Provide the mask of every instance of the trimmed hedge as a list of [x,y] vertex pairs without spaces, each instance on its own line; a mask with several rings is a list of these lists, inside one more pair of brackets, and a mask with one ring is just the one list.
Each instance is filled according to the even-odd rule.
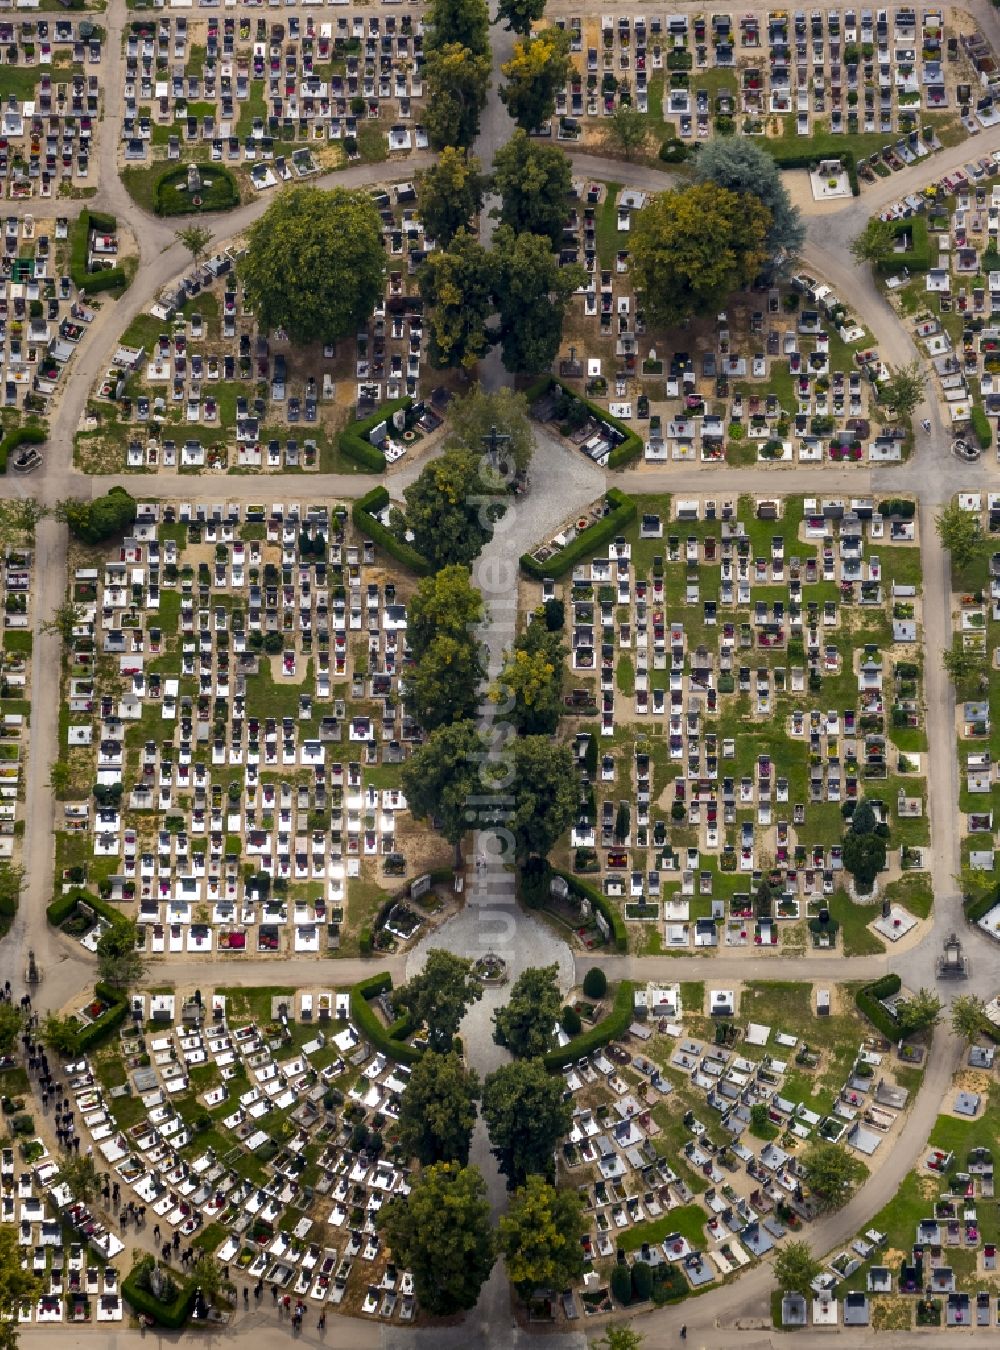
[[386,469],[385,453],[368,440],[368,435],[381,421],[390,419],[394,413],[400,409],[408,410],[412,405],[412,399],[408,396],[385,402],[374,414],[349,424],[339,435],[338,446],[343,454],[368,469],[381,473]]
[[[805,168],[810,170],[822,157],[813,152],[793,152],[781,153],[774,151],[765,137],[760,144],[771,153],[777,165],[782,169]],[[826,157],[839,159],[847,173],[853,196],[860,196],[860,183],[858,177],[854,152],[850,150],[838,150],[835,156],[832,154]]]
[[187,1322],[194,1300],[196,1289],[194,1280],[180,1280],[177,1274],[171,1270],[170,1276],[178,1285],[178,1295],[171,1304],[164,1304],[148,1291],[139,1287],[137,1281],[140,1274],[152,1266],[154,1258],[150,1255],[139,1262],[122,1282],[122,1295],[135,1312],[150,1316],[158,1325],[171,1329],[180,1329]]
[[422,1051],[406,1043],[404,1038],[412,1029],[408,1018],[403,1016],[388,1027],[384,1026],[368,1001],[393,988],[391,976],[386,972],[381,972],[353,986],[350,993],[352,1018],[361,1034],[378,1050],[397,1062],[411,1064],[421,1057]]
[[398,561],[418,575],[425,576],[433,574],[434,569],[430,561],[410,545],[400,540],[376,518],[374,512],[382,510],[390,502],[389,492],[382,486],[378,486],[363,497],[355,501],[352,507],[352,520],[359,529]]
[[901,978],[895,974],[887,974],[874,982],[861,988],[855,996],[855,1002],[860,1012],[884,1035],[891,1041],[899,1041],[901,1034],[899,1024],[880,1002],[881,999],[898,993],[901,987]]
[[618,533],[637,516],[637,507],[634,500],[618,489],[611,488],[604,494],[613,507],[609,514],[589,528],[544,562],[539,562],[528,554],[523,554],[520,559],[521,569],[537,580],[547,577],[559,578],[584,558],[593,555],[597,547]]
[[894,275],[906,270],[910,272],[927,272],[931,265],[931,253],[927,222],[921,215],[892,222],[894,238],[908,231],[912,233],[912,246],[905,252],[892,254],[878,263],[877,271],[883,275]]
[[616,989],[611,1012],[602,1021],[573,1039],[564,1046],[545,1055],[543,1061],[547,1069],[558,1070],[585,1057],[626,1032],[634,1017],[634,987],[632,981],[622,981]]
[[55,927],[60,927],[74,912],[79,902],[87,904],[99,915],[113,925],[124,921],[124,916],[112,905],[82,887],[75,887],[70,890],[57,896],[47,908],[46,913],[48,922]]
[[121,266],[94,272],[88,271],[87,265],[89,232],[93,229],[113,234],[117,232],[117,221],[114,216],[98,213],[84,208],[78,218],[72,233],[69,272],[74,285],[79,290],[85,290],[89,295],[120,287],[124,290],[129,284],[129,277]]
[[41,444],[48,440],[48,432],[45,427],[35,424],[29,424],[12,429],[0,441],[0,474],[6,473],[9,454],[16,450],[21,444]]
[[614,945],[618,951],[623,953],[627,951],[627,932],[624,920],[618,909],[603,893],[572,874],[556,868],[550,868],[551,875],[560,877],[567,883],[571,891],[581,898],[585,898],[591,902],[592,906],[602,914],[611,928]]
[[95,994],[110,1004],[109,1008],[90,1024],[81,1028],[76,1037],[76,1054],[82,1053],[103,1042],[123,1021],[128,1010],[128,1000],[122,991],[113,989],[106,984],[98,983],[95,987]]
[[609,470],[623,467],[641,456],[643,452],[642,438],[632,429],[614,417],[607,410],[589,401],[558,376],[547,375],[534,383],[524,392],[530,406],[557,384],[566,394],[583,404],[594,417],[621,432],[625,438],[610,454],[607,463]]
[[976,900],[965,903],[964,911],[967,921],[974,924],[984,917],[986,913],[997,904],[1000,897],[1000,887],[994,887]]
[[987,450],[992,443],[992,427],[988,417],[980,404],[973,404],[970,416],[971,426],[981,450]]
[[203,200],[196,206],[187,194],[186,186],[189,164],[179,164],[168,169],[156,180],[153,190],[154,211],[160,216],[181,216],[230,210],[239,205],[241,198],[237,181],[230,171],[218,164],[197,166],[204,171],[204,179],[211,181],[211,186],[203,186],[199,195]]

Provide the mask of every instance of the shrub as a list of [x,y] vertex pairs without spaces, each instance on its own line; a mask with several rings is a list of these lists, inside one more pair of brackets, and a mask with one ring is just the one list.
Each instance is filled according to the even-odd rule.
[[423,576],[432,574],[434,569],[428,559],[407,543],[398,539],[391,531],[377,519],[374,513],[383,510],[390,500],[388,491],[384,487],[378,486],[362,498],[355,501],[352,508],[352,519],[357,528],[405,566],[418,575]]
[[616,1301],[621,1304],[628,1305],[632,1298],[632,1275],[628,1266],[620,1264],[615,1266],[612,1272],[610,1283],[611,1291]]
[[653,1281],[651,1269],[647,1263],[637,1259],[632,1267],[631,1277],[632,1289],[634,1298],[639,1301],[646,1301],[651,1297]]
[[567,1005],[563,1009],[561,1017],[561,1025],[564,1032],[570,1037],[574,1037],[581,1032],[582,1026],[580,1017],[576,1010],[572,1007]]
[[33,1118],[29,1113],[14,1115],[11,1125],[12,1130],[15,1135],[21,1135],[25,1136],[34,1134],[35,1130]]
[[599,967],[592,967],[585,974],[582,987],[585,996],[590,999],[600,999],[604,997],[607,991],[607,978],[604,971]]
[[15,427],[0,440],[0,473],[6,472],[9,455],[15,451],[23,444],[42,444],[48,439],[48,433],[46,428],[37,424],[30,423],[23,426]]

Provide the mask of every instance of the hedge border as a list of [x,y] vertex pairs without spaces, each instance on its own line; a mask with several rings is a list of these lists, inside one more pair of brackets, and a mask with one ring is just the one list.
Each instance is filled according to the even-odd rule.
[[388,490],[380,484],[363,497],[356,500],[352,507],[352,518],[354,525],[397,560],[419,576],[433,575],[434,569],[430,561],[410,545],[398,539],[374,516],[374,511],[383,509],[390,501]]
[[71,244],[69,272],[74,285],[77,289],[93,294],[120,287],[124,290],[131,282],[124,269],[120,266],[95,272],[87,271],[87,245],[91,228],[102,229],[110,233],[117,233],[117,219],[113,215],[91,211],[85,208],[81,211],[74,228]]
[[540,563],[527,553],[520,556],[521,569],[534,579],[557,578],[563,575],[585,557],[593,554],[595,547],[603,543],[636,518],[638,510],[635,500],[617,488],[608,488],[605,495],[613,508],[609,514],[574,539],[544,562]]
[[71,916],[77,904],[81,902],[89,905],[102,917],[112,924],[123,922],[125,917],[109,903],[82,887],[76,887],[59,895],[51,902],[46,911],[47,920],[53,926],[58,928]]
[[410,1065],[420,1058],[423,1051],[406,1043],[405,1038],[412,1028],[408,1017],[401,1017],[388,1027],[383,1026],[369,1002],[373,998],[393,988],[392,976],[387,972],[380,972],[354,985],[350,992],[351,1016],[361,1034],[376,1048],[395,1061]]
[[558,1070],[585,1057],[625,1033],[634,1018],[634,986],[632,981],[622,980],[616,988],[611,1012],[593,1027],[571,1040],[564,1046],[545,1055],[542,1060],[547,1069]]
[[588,899],[595,908],[599,910],[608,922],[611,928],[615,947],[621,953],[627,952],[627,931],[623,917],[617,907],[602,892],[582,881],[571,873],[555,868],[550,868],[551,875],[561,877],[579,897]]
[[[780,169],[804,168],[809,170],[823,157],[814,152],[790,152],[781,154],[771,150],[766,138],[762,141],[762,148],[767,149]],[[860,196],[860,184],[857,172],[856,157],[852,150],[848,149],[830,153],[828,157],[839,159],[847,173],[853,197]]]
[[970,415],[970,423],[980,448],[985,451],[992,445],[992,426],[984,410],[980,404],[974,402]]
[[[135,1265],[122,1282],[122,1296],[136,1312],[149,1316],[160,1326],[176,1330],[184,1326],[188,1319],[195,1295],[195,1284],[192,1279],[181,1282],[177,1298],[170,1304],[165,1304],[135,1284],[139,1273],[151,1267],[155,1258],[149,1255]],[[170,1271],[171,1278],[177,1280],[176,1272]]]
[[81,1053],[104,1041],[123,1021],[128,1010],[128,1001],[123,991],[115,990],[103,983],[97,983],[95,987],[95,994],[109,1003],[110,1007],[93,1022],[81,1028],[76,1037],[76,1052]]
[[643,442],[638,433],[598,405],[593,403],[558,376],[546,375],[530,386],[525,392],[529,407],[556,384],[567,394],[585,405],[593,416],[613,427],[624,435],[625,440],[613,449],[608,458],[607,467],[614,470],[625,466],[643,455]]
[[412,397],[404,397],[386,402],[373,414],[348,424],[339,434],[338,447],[342,454],[372,471],[383,472],[387,466],[384,452],[373,445],[367,438],[367,434],[382,420],[387,420],[401,408],[407,410],[412,406]]
[[13,451],[21,444],[42,444],[48,440],[48,429],[32,422],[15,428],[6,434],[0,441],[0,474],[6,473],[9,455]]
[[902,983],[898,974],[890,973],[867,985],[858,990],[855,996],[856,1005],[861,1013],[884,1035],[893,1042],[898,1041],[902,1035],[899,1024],[883,1006],[880,1000],[885,997],[899,992]]
[[882,275],[894,275],[906,270],[910,272],[927,272],[931,265],[930,243],[926,219],[920,215],[892,222],[893,236],[897,237],[909,230],[913,236],[912,247],[903,253],[894,253],[880,260],[876,270]]
[[220,173],[228,182],[233,198],[229,203],[224,205],[203,203],[200,207],[192,205],[186,209],[165,210],[161,198],[161,191],[167,184],[168,180],[180,180],[181,176],[187,172],[189,164],[175,165],[165,170],[156,180],[153,187],[153,201],[154,211],[157,216],[165,218],[172,218],[231,211],[240,206],[243,200],[238,181],[233,173],[220,164],[199,165],[207,169],[214,175]]

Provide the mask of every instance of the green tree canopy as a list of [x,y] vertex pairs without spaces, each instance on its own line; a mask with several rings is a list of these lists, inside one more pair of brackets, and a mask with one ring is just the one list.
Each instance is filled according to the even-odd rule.
[[655,195],[636,217],[632,231],[631,266],[637,289],[642,292],[647,319],[670,326],[695,315],[714,312],[729,293],[748,285],[757,277],[768,256],[767,233],[771,223],[770,211],[753,197],[742,197],[709,181]]
[[644,1337],[632,1328],[631,1324],[618,1324],[608,1327],[606,1333],[601,1339],[590,1342],[592,1350],[640,1350]]
[[865,1165],[851,1155],[843,1145],[827,1141],[818,1141],[809,1145],[802,1156],[801,1161],[814,1202],[820,1211],[839,1209],[850,1197],[856,1187],[867,1174]]
[[43,1290],[42,1280],[29,1269],[22,1269],[22,1250],[19,1246],[17,1227],[13,1224],[0,1224],[0,1350],[17,1350],[19,1338],[19,1312],[22,1303],[32,1304],[39,1298]]
[[499,313],[503,365],[510,372],[532,374],[547,370],[557,355],[561,339],[568,298],[587,281],[585,270],[577,263],[561,267],[547,238],[531,234],[515,235],[509,226],[501,225],[494,234],[496,265],[496,297]]
[[122,487],[116,486],[103,496],[87,501],[66,500],[58,504],[55,510],[56,517],[66,522],[72,535],[86,544],[95,544],[125,533],[135,522],[137,509],[135,499]]
[[582,1203],[576,1190],[554,1188],[539,1175],[531,1175],[515,1193],[506,1214],[499,1219],[498,1245],[504,1257],[509,1278],[524,1299],[537,1289],[561,1290],[579,1281],[583,1275],[584,1262],[581,1238],[583,1228]]
[[854,879],[857,891],[862,895],[870,892],[878,873],[885,868],[887,852],[885,840],[877,834],[860,835],[850,830],[844,838],[842,856],[844,868],[851,874]]
[[418,199],[420,213],[428,236],[433,239],[442,247],[447,247],[460,229],[469,229],[473,217],[477,215],[482,205],[484,181],[478,159],[453,146],[446,146],[440,152],[437,162],[425,171],[420,178]]
[[645,147],[649,130],[649,126],[646,116],[629,102],[620,99],[614,110],[604,123],[604,134],[611,147],[619,152],[626,161],[631,161],[637,153]]
[[426,32],[424,46],[427,51],[435,50],[446,44],[458,43],[477,55],[487,55],[490,49],[489,32],[490,21],[486,0],[429,0],[424,16]]
[[541,19],[545,8],[545,0],[499,0],[496,22],[503,22],[507,28],[520,34],[529,34],[533,23]]
[[494,1237],[485,1183],[478,1169],[445,1162],[430,1166],[417,1177],[408,1196],[395,1198],[383,1208],[381,1226],[395,1261],[412,1272],[416,1297],[423,1308],[435,1315],[449,1315],[473,1308],[494,1261]]
[[437,150],[447,146],[469,148],[478,136],[480,115],[490,86],[490,60],[487,54],[479,55],[453,40],[427,53],[425,72],[428,98],[424,111],[424,122],[431,145]]
[[508,1002],[493,1013],[497,1039],[517,1058],[541,1058],[551,1047],[561,1008],[561,997],[557,981],[558,969],[555,964],[544,967],[529,967],[514,981]]
[[526,37],[516,41],[511,58],[500,67],[508,83],[500,88],[500,96],[513,120],[527,132],[535,131],[554,114],[557,92],[564,87],[571,73],[571,63],[569,54],[570,36],[565,30],[553,26],[532,37]]
[[353,334],[370,319],[375,304],[383,295],[385,261],[379,213],[371,196],[366,191],[296,187],[282,191],[248,232],[247,251],[240,264],[240,276],[262,332],[282,327],[296,343],[335,340]]
[[87,1204],[94,1199],[100,1188],[100,1177],[91,1154],[71,1154],[61,1161],[58,1174],[59,1181],[68,1187],[76,1201]]
[[[480,699],[479,687],[484,675],[477,648],[472,642],[443,634],[433,639],[420,661],[406,674],[405,689],[406,705],[425,732],[432,732],[441,727],[471,720],[476,714]],[[462,786],[456,783],[456,791]]]
[[892,223],[873,216],[868,222],[863,231],[852,239],[849,246],[854,259],[860,264],[871,263],[876,265],[882,262],[891,255],[895,243],[896,231]]
[[434,576],[422,579],[410,603],[407,619],[407,638],[415,660],[420,661],[434,638],[444,634],[460,639],[474,641],[476,627],[482,620],[484,612],[482,593],[472,585],[468,568],[460,563],[442,567]]
[[534,618],[517,639],[513,651],[508,654],[491,695],[497,701],[513,698],[513,707],[507,716],[520,734],[554,735],[562,710],[562,680],[566,650],[559,633],[548,631],[543,621]]
[[966,645],[961,634],[956,632],[953,636],[951,647],[942,651],[942,663],[946,672],[956,685],[964,685],[976,680],[983,681],[987,678],[987,665],[985,653],[982,649]]
[[967,1042],[973,1043],[991,1027],[984,1000],[976,995],[958,995],[953,1001],[951,1007],[951,1022],[953,1030]]
[[575,817],[579,796],[578,780],[571,750],[565,744],[555,744],[546,736],[527,736],[514,743],[514,813],[509,825],[515,836],[520,858],[533,853],[545,857],[559,838],[569,827]]
[[540,1060],[518,1060],[502,1066],[484,1079],[482,1113],[501,1172],[508,1177],[508,1186],[522,1185],[530,1173],[551,1177],[554,1172],[554,1151],[572,1124],[572,1105],[563,1099],[563,1084],[561,1079],[548,1074]]
[[484,481],[481,471],[481,455],[478,451],[450,449],[427,463],[416,480],[404,490],[405,511],[402,520],[395,516],[393,522],[397,532],[412,531],[414,547],[438,569],[453,564],[470,565],[493,536],[492,522],[501,517],[505,509],[492,484]]
[[507,386],[488,392],[477,385],[466,394],[453,400],[448,409],[448,423],[445,441],[445,448],[466,448],[484,453],[484,442],[495,428],[499,435],[508,438],[499,454],[498,470],[503,475],[511,462],[517,471],[526,471],[531,461],[534,442],[527,401],[524,395]]
[[64,1055],[71,1055],[76,1051],[79,1027],[75,1019],[70,1016],[63,1016],[50,1012],[44,1018],[41,1025],[41,1038],[48,1048]]
[[904,1037],[935,1026],[939,1020],[943,1005],[941,999],[930,990],[922,987],[897,1007],[897,1020]]
[[896,369],[889,377],[878,385],[879,404],[887,410],[892,409],[901,421],[908,422],[912,413],[925,397],[926,376],[918,360]]
[[572,167],[569,158],[559,147],[534,140],[519,127],[508,142],[497,151],[494,161],[493,187],[503,200],[499,219],[517,234],[525,233],[545,236],[554,250],[559,248],[567,215],[568,197],[572,187]]
[[468,1007],[482,997],[482,983],[472,971],[472,961],[441,948],[430,949],[423,969],[393,994],[393,1005],[397,1014],[407,1013],[415,1025],[426,1027],[431,1050],[447,1053]]
[[436,249],[428,255],[418,273],[418,286],[427,311],[429,334],[429,360],[435,368],[460,367],[469,371],[489,350],[493,341],[486,328],[493,312],[493,295],[496,285],[496,260],[467,229],[459,229],[446,249]]
[[126,990],[134,986],[142,979],[146,964],[141,949],[137,948],[139,932],[136,920],[122,916],[104,931],[97,944],[98,970],[100,980],[116,989]]
[[471,1136],[476,1120],[476,1104],[481,1095],[480,1081],[474,1070],[467,1070],[456,1053],[438,1054],[424,1053],[414,1065],[401,1103],[398,1126],[400,1146],[408,1156],[416,1157],[424,1167],[440,1161],[455,1161],[464,1166],[468,1163]]
[[468,719],[436,728],[402,766],[401,781],[409,809],[415,819],[440,818],[442,835],[456,847],[469,828],[466,816],[466,806],[469,799],[482,789],[481,766],[486,762],[486,745],[475,724]]
[[959,569],[965,569],[982,556],[985,548],[985,538],[978,512],[964,510],[956,499],[952,499],[935,516],[935,526],[942,544],[950,553],[953,566]]
[[175,232],[175,237],[191,255],[192,261],[196,267],[204,256],[213,238],[212,230],[195,223]]
[[821,1272],[821,1265],[813,1257],[808,1243],[801,1240],[784,1242],[779,1248],[774,1260],[774,1274],[779,1289],[783,1291],[797,1292],[807,1297],[812,1296],[812,1283]]
[[745,137],[716,137],[701,147],[695,162],[695,181],[713,184],[762,205],[771,215],[764,241],[769,261],[781,258],[794,258],[800,251],[805,239],[805,227],[798,209],[793,206],[774,157],[753,140]]

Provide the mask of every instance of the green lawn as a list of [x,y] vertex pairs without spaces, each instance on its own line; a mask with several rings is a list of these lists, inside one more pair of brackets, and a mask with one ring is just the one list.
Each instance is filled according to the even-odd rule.
[[12,96],[21,101],[33,99],[42,70],[39,65],[25,66],[2,64],[0,68],[0,96],[5,101]]
[[605,269],[613,267],[616,255],[624,239],[617,229],[617,214],[616,199],[622,185],[618,183],[606,183],[606,199],[597,207],[595,220],[597,249],[599,265]]
[[701,1250],[705,1245],[704,1228],[708,1216],[701,1206],[693,1204],[673,1209],[654,1220],[633,1226],[618,1238],[618,1244],[626,1251],[635,1251],[647,1242],[650,1246],[659,1245],[669,1234],[678,1233],[687,1239],[695,1249]]

